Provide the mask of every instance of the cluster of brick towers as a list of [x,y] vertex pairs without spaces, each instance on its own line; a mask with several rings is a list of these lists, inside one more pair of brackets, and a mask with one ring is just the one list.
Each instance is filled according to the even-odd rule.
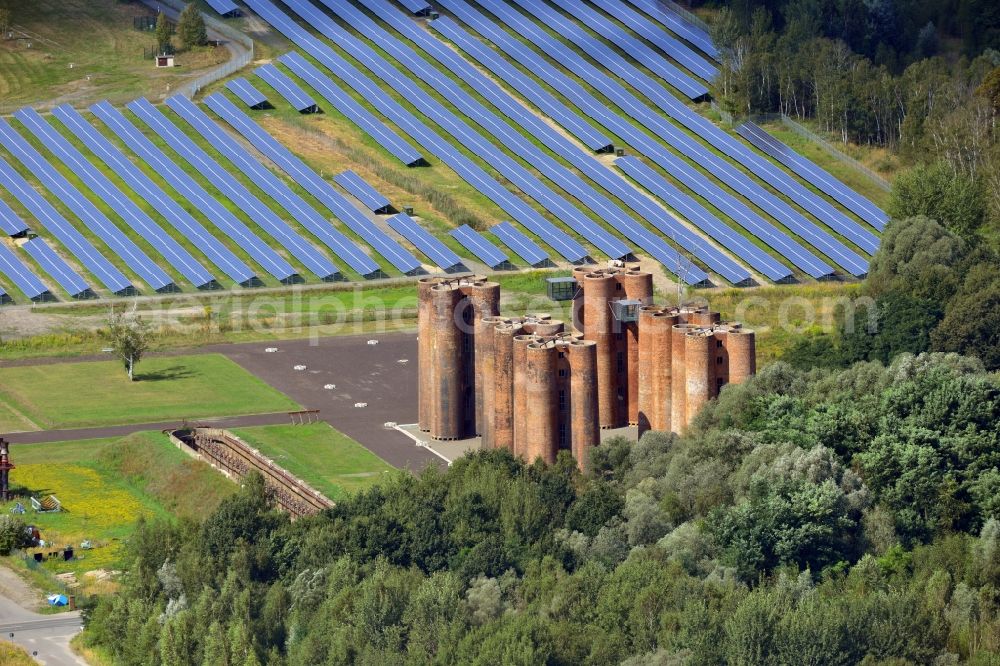
[[530,461],[538,457],[552,463],[560,449],[569,449],[583,468],[590,448],[599,444],[600,430],[636,424],[640,435],[646,430],[682,431],[697,411],[727,382],[741,382],[755,372],[755,334],[736,323],[720,323],[719,314],[700,307],[667,307],[654,305],[652,275],[635,265],[600,269],[580,267],[575,270],[574,331],[547,315],[499,316],[500,286],[481,277],[420,279],[419,284],[418,330],[419,340],[419,428],[440,441],[481,435],[484,448],[506,448]]

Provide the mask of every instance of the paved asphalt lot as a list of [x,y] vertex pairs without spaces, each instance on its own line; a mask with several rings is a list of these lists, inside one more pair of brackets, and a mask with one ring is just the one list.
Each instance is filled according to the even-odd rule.
[[13,642],[25,649],[30,654],[37,652],[36,660],[46,666],[86,666],[86,662],[74,655],[69,647],[70,640],[81,630],[82,622],[78,612],[63,613],[55,615],[41,615],[20,607],[10,599],[0,596],[0,637]]
[[[310,340],[213,346],[205,350],[224,354],[307,409],[319,409],[321,418],[338,430],[358,441],[393,466],[418,470],[430,464],[440,465],[443,461],[398,431],[385,429],[384,424],[391,421],[404,424],[417,422],[417,339],[414,333],[388,333],[357,336],[344,336]],[[323,387],[332,383],[337,387],[329,391]],[[270,353],[264,350],[274,346],[279,351]],[[367,407],[357,408],[355,403],[367,403]],[[377,340],[379,344],[369,345],[368,340]],[[306,366],[305,370],[295,370],[298,365]]]

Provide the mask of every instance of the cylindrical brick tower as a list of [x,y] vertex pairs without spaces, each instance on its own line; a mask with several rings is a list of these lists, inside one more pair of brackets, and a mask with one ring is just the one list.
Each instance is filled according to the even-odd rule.
[[467,369],[469,386],[475,386],[475,408],[471,434],[482,434],[483,404],[483,373],[479,371],[492,345],[492,337],[486,335],[486,327],[485,318],[499,315],[500,287],[498,283],[482,280],[478,280],[471,284],[463,286],[462,290],[468,298],[473,310],[473,325],[471,333],[474,337],[472,348],[473,354]]
[[418,279],[418,426],[421,431],[426,432],[430,430],[430,413],[432,401],[431,397],[436,383],[434,376],[434,367],[431,354],[432,337],[431,320],[432,304],[431,289],[440,279],[435,277],[426,277]]
[[587,274],[584,279],[584,303],[585,339],[596,342],[599,427],[604,428],[621,427],[623,419],[619,419],[619,411],[616,346],[610,302],[615,297],[617,281],[613,274],[596,272]]
[[714,348],[715,339],[711,331],[707,330],[690,331],[684,338],[685,352],[686,397],[685,410],[685,429],[690,423],[696,414],[712,397],[715,380],[714,375]]
[[514,379],[513,356],[513,337],[520,332],[519,324],[502,323],[496,326],[494,330],[494,433],[492,444],[494,448],[505,448],[513,452],[514,422]]
[[580,470],[585,470],[591,449],[599,444],[600,438],[598,419],[598,404],[596,385],[596,374],[597,354],[596,343],[592,341],[574,340],[565,345],[570,363],[570,432],[572,452]]
[[751,330],[741,328],[729,331],[725,343],[729,358],[729,374],[728,381],[732,383],[741,383],[749,377],[755,375],[756,369],[755,342],[755,333]]
[[[626,418],[629,424],[634,425],[638,423],[639,417],[638,375],[639,355],[639,341],[638,322],[622,322],[620,326],[624,345],[626,368],[626,374],[624,386]],[[653,287],[652,274],[635,268],[617,275],[618,279],[622,286],[625,298],[631,300],[638,300],[644,305],[652,302]]]
[[527,344],[525,348],[526,365],[525,376],[526,414],[526,433],[518,452],[530,463],[539,458],[550,464],[554,462],[558,451],[558,433],[556,371],[557,350],[554,343],[537,340]]
[[654,357],[652,343],[653,339],[652,324],[654,314],[661,311],[661,306],[646,305],[640,308],[638,321],[639,343],[638,376],[638,435],[641,439],[642,434],[651,428],[653,405],[653,369],[654,363],[663,361]]
[[686,423],[686,393],[685,337],[689,331],[699,330],[695,324],[677,324],[672,327],[671,334],[671,367],[670,392],[671,396],[670,411],[670,427],[673,432],[682,432]]
[[706,308],[698,308],[688,314],[687,322],[703,327],[712,327],[720,321],[720,313],[711,311]]
[[534,334],[540,337],[550,337],[562,333],[564,329],[564,322],[560,320],[547,319],[537,321],[529,327],[527,326]]
[[479,407],[481,416],[477,418],[483,447],[487,449],[494,448],[494,439],[496,416],[496,387],[495,366],[496,360],[495,343],[496,329],[498,325],[505,324],[510,321],[502,317],[489,315],[483,318],[481,331],[476,338],[476,359],[477,365],[473,368],[477,378],[477,385],[482,387],[477,392],[477,403]]
[[584,307],[584,279],[586,275],[592,271],[592,267],[584,266],[578,266],[573,269],[572,276],[576,280],[577,288],[574,294],[572,309],[572,325],[576,331],[583,332],[585,324]]
[[520,334],[513,337],[513,351],[512,355],[513,375],[513,451],[515,455],[525,456],[528,436],[527,423],[527,394],[525,389],[527,362],[527,346],[536,340],[536,336],[529,334]]
[[465,436],[464,400],[465,396],[463,350],[463,332],[456,322],[462,294],[450,284],[440,283],[431,287],[432,307],[431,332],[431,358],[434,365],[434,383],[429,387],[434,393],[430,414],[429,432],[432,439],[457,439]]

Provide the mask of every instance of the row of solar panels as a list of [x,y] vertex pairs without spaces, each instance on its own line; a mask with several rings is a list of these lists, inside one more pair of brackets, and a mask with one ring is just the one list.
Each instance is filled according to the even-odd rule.
[[[41,144],[78,176],[91,190],[194,285],[204,287],[215,283],[211,273],[35,111],[26,108],[13,114]],[[146,100],[136,100],[128,108],[263,229],[320,278],[330,279],[338,274],[336,267]],[[189,239],[235,282],[252,285],[257,278],[251,269],[209,233],[74,110],[64,105],[52,114],[137,193],[147,200],[180,234]],[[280,281],[295,277],[293,268],[152,143],[116,109],[103,102],[91,110],[137,154],[153,166],[177,192],[201,210],[224,233]],[[357,247],[184,97],[173,97],[167,104],[286,210],[362,275],[377,274],[380,268]],[[129,267],[158,291],[177,287],[159,266],[4,120],[0,119],[0,143]],[[11,166],[0,159],[0,183],[109,290],[120,295],[135,290],[129,280],[86,239]],[[325,189],[327,200],[338,202],[332,210],[400,270],[409,273],[421,268],[415,257],[371,224],[358,210],[312,171],[312,181]],[[71,297],[92,293],[86,282],[41,239],[32,239],[22,246]],[[443,269],[452,270],[462,263],[454,254],[410,219],[397,216],[389,224]],[[8,249],[0,270],[31,299],[45,298],[49,291]],[[337,175],[337,181],[373,211],[388,208],[389,201],[352,171]],[[267,134],[218,94],[212,99],[231,124],[242,122],[260,138]],[[11,236],[25,234],[27,227],[7,204],[0,201],[0,230]]]

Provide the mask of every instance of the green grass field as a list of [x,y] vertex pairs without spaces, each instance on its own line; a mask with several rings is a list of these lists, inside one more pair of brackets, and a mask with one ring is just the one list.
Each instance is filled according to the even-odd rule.
[[[35,574],[75,573],[85,589],[98,583],[82,574],[99,569],[112,569],[118,566],[121,546],[140,517],[166,519],[173,517],[199,517],[215,508],[222,499],[236,490],[236,486],[204,463],[197,461],[178,449],[162,433],[137,433],[124,439],[102,439],[22,446],[17,448],[15,469],[11,473],[11,482],[27,512],[22,518],[28,523],[37,526],[49,546],[40,550],[51,550],[73,545],[78,557],[72,561],[48,560]],[[30,508],[29,496],[40,496],[55,494],[62,503],[63,512],[37,515]],[[94,548],[86,551],[78,548],[83,540],[90,540]],[[13,505],[12,501],[0,509],[5,512]]]
[[0,102],[6,105],[70,102],[77,106],[84,106],[104,98],[120,103],[142,95],[158,99],[171,88],[228,58],[227,50],[206,48],[177,55],[177,68],[156,70],[152,60],[143,60],[143,48],[155,47],[155,36],[133,29],[133,17],[153,15],[153,10],[139,3],[125,3],[118,0],[32,0],[28,2],[7,3],[12,10],[11,20],[16,39],[0,38]]
[[335,430],[323,422],[304,426],[266,426],[233,430],[242,439],[291,473],[299,477],[330,498],[335,500],[355,491],[364,489],[374,484],[393,468],[352,439]]
[[137,367],[136,382],[130,382],[120,364],[112,361],[55,364],[1,368],[0,373],[0,404],[10,404],[43,428],[68,428],[117,424],[155,422],[163,420],[288,411],[298,409],[298,405],[223,356],[215,354],[146,359]]

